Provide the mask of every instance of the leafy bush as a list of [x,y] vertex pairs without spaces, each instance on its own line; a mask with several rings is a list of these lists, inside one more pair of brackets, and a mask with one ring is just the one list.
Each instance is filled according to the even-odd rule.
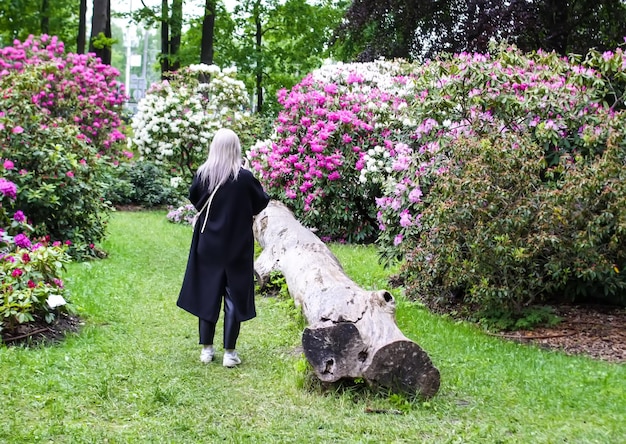
[[162,206],[182,200],[182,188],[176,180],[170,179],[163,169],[153,162],[142,160],[128,163],[121,163],[109,171],[105,196],[115,205],[125,205],[129,204],[141,206],[147,208]]
[[[400,65],[401,69],[368,69],[364,66],[337,65],[328,77],[313,74],[280,98],[285,110],[278,116],[276,135],[249,153],[254,167],[259,171],[266,186],[295,209],[298,217],[324,234],[360,233],[362,215],[375,214],[376,235],[383,262],[405,259],[410,296],[431,301],[458,299],[479,314],[506,312],[516,317],[541,318],[527,311],[528,305],[553,298],[568,300],[598,296],[624,304],[623,257],[622,201],[619,164],[623,169],[626,75],[626,58],[622,49],[567,59],[542,51],[526,54],[505,45],[492,47],[492,54],[450,54],[421,65]],[[375,83],[357,81],[357,72],[374,72]],[[553,214],[554,208],[569,216],[566,224]],[[377,97],[378,86],[386,95]],[[609,193],[601,184],[611,184]],[[380,66],[396,66],[382,61]]]
[[[13,46],[0,48],[0,79],[3,91],[9,92],[16,100],[10,104],[15,106],[18,98],[23,102],[36,104],[38,112],[53,118],[60,118],[67,124],[77,125],[82,136],[99,151],[106,155],[117,156],[117,142],[125,138],[119,130],[121,126],[120,112],[125,101],[125,97],[122,83],[117,80],[119,73],[115,68],[101,63],[100,59],[91,54],[79,54],[65,53],[64,44],[55,37],[43,35],[39,37],[30,36],[25,42],[15,41]],[[7,105],[3,103],[1,109],[6,109]]]
[[[17,41],[11,46],[0,49],[0,87],[3,92],[0,102],[0,158],[5,164],[3,175],[18,186],[19,192],[15,201],[9,203],[11,210],[23,210],[32,221],[35,236],[50,236],[52,240],[70,241],[68,251],[75,257],[93,256],[99,254],[94,245],[104,238],[109,207],[102,197],[102,179],[104,166],[119,155],[117,143],[124,137],[118,129],[121,124],[118,113],[125,99],[122,86],[115,78],[120,74],[91,55],[65,54],[63,43],[56,38],[43,35],[39,38],[31,37],[22,43]],[[12,166],[6,169],[7,161]]]
[[5,227],[0,229],[0,332],[13,332],[18,325],[38,319],[51,323],[60,311],[72,312],[73,308],[69,302],[69,294],[61,278],[64,265],[71,259],[67,253],[67,246],[57,242],[49,245],[47,238],[35,243],[26,235],[32,229],[26,222],[26,217],[22,211],[18,211],[11,217],[6,211],[7,203],[15,199],[17,187],[10,181],[0,177],[0,226]]
[[9,209],[22,211],[28,215],[34,228],[34,235],[38,237],[48,235],[54,240],[70,241],[69,251],[73,256],[94,255],[94,244],[103,239],[106,229],[108,205],[102,197],[101,175],[103,159],[98,156],[93,147],[84,142],[75,126],[40,118],[36,113],[36,109],[26,110],[27,106],[23,104],[0,116],[0,149],[4,162],[3,176],[17,185],[18,189],[16,200],[8,204]]

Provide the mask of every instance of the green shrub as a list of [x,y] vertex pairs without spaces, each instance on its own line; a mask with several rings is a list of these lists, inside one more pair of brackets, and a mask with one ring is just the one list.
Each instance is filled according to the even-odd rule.
[[529,309],[532,305],[551,301],[568,302],[592,298],[626,305],[626,276],[621,272],[626,264],[626,201],[624,131],[614,130],[608,138],[607,149],[600,157],[588,159],[563,157],[558,165],[549,168],[542,148],[519,134],[493,132],[481,138],[467,137],[457,139],[447,163],[447,171],[432,186],[424,202],[419,238],[410,241],[412,246],[403,274],[408,283],[407,293],[410,297],[422,299],[431,307],[450,310],[450,304],[460,306],[464,315],[489,322],[507,319],[500,327],[511,327],[521,319],[538,322],[548,319]]
[[151,161],[141,160],[136,162],[122,163],[108,170],[107,183],[105,196],[113,205],[136,205],[148,208],[157,207],[179,202],[186,196],[187,189],[181,186],[177,187],[172,186],[172,180],[162,166]]
[[95,253],[93,246],[104,238],[106,229],[109,206],[102,196],[103,185],[101,181],[104,162],[93,146],[86,143],[75,126],[66,124],[62,121],[42,118],[33,106],[21,103],[0,119],[0,150],[2,157],[12,162],[12,168],[4,171],[3,176],[18,186],[17,198],[7,205],[12,211],[21,210],[27,215],[34,228],[34,236],[50,236],[51,240],[70,241],[69,251],[72,256]]

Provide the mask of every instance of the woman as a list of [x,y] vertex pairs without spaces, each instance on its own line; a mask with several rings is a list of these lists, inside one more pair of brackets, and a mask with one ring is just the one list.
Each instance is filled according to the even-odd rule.
[[252,228],[253,218],[267,206],[269,199],[258,180],[247,170],[242,168],[242,156],[239,138],[231,129],[220,129],[216,133],[210,146],[207,160],[198,168],[189,191],[189,199],[199,212],[195,226],[186,270],[177,305],[199,318],[199,334],[202,347],[200,359],[203,363],[211,363],[215,354],[213,341],[221,304],[224,298],[224,347],[223,366],[232,367],[242,363],[235,350],[241,322],[256,317],[254,298],[254,241]]

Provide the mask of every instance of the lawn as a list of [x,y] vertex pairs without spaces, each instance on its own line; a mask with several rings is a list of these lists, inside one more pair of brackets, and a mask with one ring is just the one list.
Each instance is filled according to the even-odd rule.
[[[110,254],[106,260],[69,265],[65,280],[84,324],[80,332],[51,347],[0,347],[1,400],[0,442],[15,443],[256,443],[617,443],[626,440],[626,367],[514,343],[486,335],[472,325],[432,315],[416,303],[404,300],[399,289],[392,290],[398,301],[397,323],[404,333],[423,347],[441,372],[441,390],[427,402],[372,391],[360,385],[322,388],[312,379],[299,348],[302,321],[289,299],[258,296],[258,317],[243,324],[238,348],[244,362],[238,369],[222,368],[220,349],[215,364],[200,364],[196,319],[175,306],[186,261],[191,234],[190,227],[168,223],[163,212],[115,212],[110,225],[110,235],[102,247]],[[364,288],[383,288],[391,271],[378,266],[373,247],[332,246],[349,275]]]

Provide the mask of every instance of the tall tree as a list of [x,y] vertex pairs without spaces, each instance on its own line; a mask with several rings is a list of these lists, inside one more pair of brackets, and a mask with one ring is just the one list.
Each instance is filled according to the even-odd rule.
[[[183,0],[172,0],[171,4],[168,0],[161,0],[161,7],[151,7],[147,6],[144,0],[141,0],[142,8],[135,11],[130,15],[136,23],[141,23],[147,26],[152,26],[156,25],[160,26],[161,42],[161,51],[159,58],[162,79],[167,78],[167,72],[176,70],[180,65],[180,59],[179,54],[181,42],[183,23]],[[120,14],[124,16],[127,14]]]
[[168,0],[162,0],[161,5],[161,54],[160,59],[162,78],[166,77],[166,73],[170,71],[169,32],[169,7]]
[[0,0],[0,47],[10,45],[17,39],[23,41],[31,34],[36,35],[46,34],[56,36],[64,42],[67,50],[72,50],[76,41],[78,18],[77,4],[76,0],[57,0],[53,1],[45,0]]
[[215,23],[217,9],[215,0],[206,0],[205,4],[204,13],[202,20],[202,32],[201,43],[200,62],[209,65],[213,63],[214,49]]
[[177,71],[180,66],[180,60],[178,54],[180,49],[182,32],[183,18],[183,0],[172,0],[172,8],[170,22],[169,58],[170,62],[170,71]]
[[613,49],[622,42],[626,32],[626,3],[622,0],[512,0],[505,2],[498,0],[435,0],[426,2],[407,0],[354,0],[350,6],[341,25],[335,34],[335,52],[344,59],[371,60],[382,56],[415,59],[428,58],[440,52],[485,51],[491,38],[507,39],[524,50],[553,50],[563,55],[573,52],[582,53],[593,47],[599,50]]
[[89,51],[94,53],[101,59],[104,64],[111,64],[111,47],[112,43],[111,32],[111,15],[110,0],[93,0],[93,9],[91,33]]
[[86,46],[86,27],[87,5],[87,0],[80,0],[79,11],[79,20],[77,42],[77,54],[84,54]]
[[339,23],[343,14],[345,2],[328,0],[312,2],[305,0],[288,0],[281,2],[274,0],[247,0],[239,2],[234,11],[235,19],[238,26],[238,44],[232,60],[247,75],[246,84],[253,88],[256,99],[256,110],[263,113],[266,109],[266,99],[269,95],[274,100],[277,89],[291,87],[304,75],[321,64],[323,58],[327,56],[327,43],[332,31]]

